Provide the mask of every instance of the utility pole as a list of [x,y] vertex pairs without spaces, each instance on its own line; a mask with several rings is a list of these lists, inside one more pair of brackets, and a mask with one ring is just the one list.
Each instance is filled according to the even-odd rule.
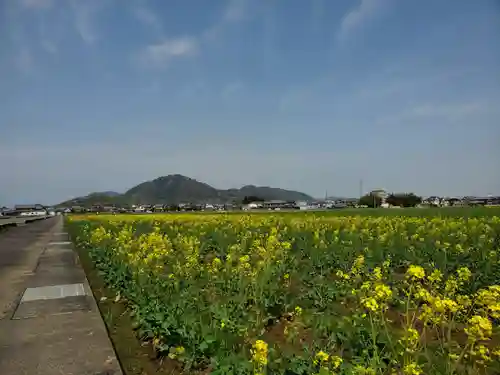
[[361,198],[363,194],[363,181],[364,180],[360,179],[359,184],[359,197]]

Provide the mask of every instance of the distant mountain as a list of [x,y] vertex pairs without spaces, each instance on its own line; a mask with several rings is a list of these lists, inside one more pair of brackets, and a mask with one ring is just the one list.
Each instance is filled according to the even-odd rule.
[[200,203],[204,202],[217,203],[223,203],[235,201],[240,201],[246,196],[253,196],[268,200],[284,200],[289,201],[306,200],[312,200],[312,197],[303,193],[295,191],[269,187],[260,187],[252,185],[247,185],[239,189],[229,189],[225,190],[217,189],[207,184],[179,174],[175,174],[156,178],[156,179],[142,183],[130,189],[123,194],[119,194],[114,192],[108,192],[92,193],[85,197],[77,198],[70,201],[62,202],[59,206],[77,205],[88,206],[95,204],[101,204],[105,205],[116,204],[120,205],[127,204],[165,204],[188,203]]
[[102,192],[95,192],[88,195],[87,197],[96,196],[101,196],[116,197],[121,195],[120,193],[112,191],[106,191]]
[[65,207],[72,206],[83,206],[102,205],[106,205],[127,204],[127,200],[122,194],[110,191],[105,192],[97,192],[91,193],[86,196],[74,198],[75,199],[68,200],[55,206],[61,206]]
[[144,182],[130,189],[124,194],[131,202],[144,203],[166,203],[199,202],[219,198],[220,194],[218,190],[209,185],[181,175],[175,174],[176,175],[163,176],[151,181]]

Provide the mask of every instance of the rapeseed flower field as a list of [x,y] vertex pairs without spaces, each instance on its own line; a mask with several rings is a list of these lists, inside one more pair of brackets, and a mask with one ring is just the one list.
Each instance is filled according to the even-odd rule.
[[274,214],[179,214],[136,216],[87,215],[69,218],[68,225],[76,245],[87,252],[118,300],[126,302],[140,338],[150,343],[160,355],[179,362],[187,373],[236,374],[385,374],[392,375],[475,374],[500,374],[500,217],[492,215],[481,217],[355,216],[332,216],[317,214]]

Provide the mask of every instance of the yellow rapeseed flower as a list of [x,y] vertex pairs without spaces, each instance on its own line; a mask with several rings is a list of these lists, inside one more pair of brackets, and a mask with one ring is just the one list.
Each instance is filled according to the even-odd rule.
[[492,360],[489,349],[485,346],[481,344],[475,347],[474,350],[471,351],[471,355],[474,359],[477,364],[484,365]]
[[334,369],[338,369],[341,365],[343,363],[343,359],[341,357],[337,356],[331,356],[330,360],[331,358],[332,365]]
[[410,265],[406,273],[406,277],[412,280],[420,280],[424,278],[425,278],[425,270],[420,266],[414,265]]
[[336,272],[336,276],[344,280],[349,280],[350,278],[349,274],[346,273],[341,270],[337,270]]
[[251,351],[252,357],[252,361],[255,365],[259,366],[263,366],[267,365],[267,361],[268,345],[265,341],[261,340],[257,340],[253,345]]
[[361,304],[367,309],[373,312],[375,312],[379,310],[380,306],[376,299],[372,297],[368,297],[366,298],[362,298],[361,300]]
[[462,267],[457,270],[458,278],[459,281],[464,282],[468,281],[471,277],[472,276],[472,272],[466,267]]
[[467,328],[463,329],[468,336],[470,341],[474,342],[480,340],[484,340],[489,339],[492,333],[492,325],[491,321],[487,318],[477,315],[475,315],[469,319]]
[[432,283],[439,283],[442,279],[443,275],[441,271],[438,269],[434,269],[432,273],[428,276],[428,280]]
[[380,267],[375,267],[372,273],[372,279],[377,281],[382,280],[382,272]]
[[423,372],[420,366],[418,366],[418,364],[413,362],[404,366],[403,370],[403,374],[406,375],[421,375]]
[[384,284],[377,284],[375,287],[374,294],[378,301],[384,301],[389,300],[392,296],[392,291],[389,286],[388,286]]
[[315,358],[313,362],[315,365],[320,364],[324,362],[328,361],[329,357],[329,355],[323,351],[318,351],[320,352],[316,353]]
[[403,336],[399,341],[399,343],[403,346],[405,351],[408,352],[414,352],[418,346],[420,341],[420,336],[417,330],[413,328],[407,328]]

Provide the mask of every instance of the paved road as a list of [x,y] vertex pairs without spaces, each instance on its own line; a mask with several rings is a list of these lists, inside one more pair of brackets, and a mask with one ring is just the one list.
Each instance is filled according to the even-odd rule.
[[0,229],[5,226],[15,226],[15,225],[31,223],[37,221],[45,219],[46,217],[29,216],[19,217],[4,216],[0,216]]
[[82,268],[63,227],[63,219],[59,216],[9,229],[0,235],[0,375],[122,375],[121,370],[110,342],[103,322]]
[[22,292],[22,283],[34,270],[41,252],[41,249],[35,251],[33,247],[48,237],[47,236],[57,219],[51,218],[46,220],[35,221],[24,226],[15,226],[10,228],[6,231],[0,233],[0,286],[0,319],[2,319],[12,308],[16,301],[16,296]]

